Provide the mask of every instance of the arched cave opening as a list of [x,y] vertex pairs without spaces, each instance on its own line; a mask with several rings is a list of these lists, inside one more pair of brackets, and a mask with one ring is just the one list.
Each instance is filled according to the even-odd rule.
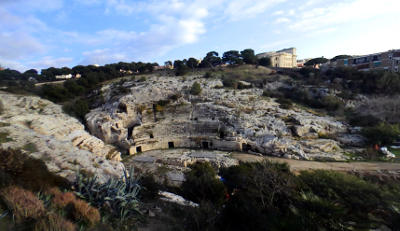
[[128,140],[132,138],[132,137],[134,126],[130,127],[128,127],[128,131],[127,138]]
[[252,146],[251,148],[251,145],[244,143],[242,143],[242,150],[243,152],[247,152],[251,150]]
[[153,133],[150,133],[149,135],[150,139],[153,139],[154,137]]
[[209,149],[209,143],[205,141],[203,141],[202,144],[202,148],[205,149]]
[[143,147],[140,146],[136,147],[136,151],[137,153],[141,153],[142,152],[142,148]]
[[168,147],[171,149],[175,148],[174,147],[174,142],[168,142]]
[[124,104],[120,103],[118,106],[118,113],[127,113],[127,106]]

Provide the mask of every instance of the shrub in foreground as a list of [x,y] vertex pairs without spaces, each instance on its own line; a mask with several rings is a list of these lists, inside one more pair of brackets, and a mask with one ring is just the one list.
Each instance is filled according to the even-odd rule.
[[225,195],[225,189],[224,185],[217,177],[216,172],[208,162],[202,163],[198,162],[191,166],[191,170],[185,174],[185,181],[182,185],[183,195],[188,199],[199,203],[199,202],[207,200],[217,205],[221,204],[223,202]]
[[60,215],[52,213],[47,216],[42,218],[36,223],[34,227],[34,231],[74,231],[76,230],[76,226],[71,222],[65,219]]
[[17,223],[20,223],[26,220],[31,219],[38,219],[45,215],[46,211],[43,202],[39,200],[37,196],[31,192],[16,186],[10,186],[5,188],[0,191],[0,196],[3,202],[12,213]]

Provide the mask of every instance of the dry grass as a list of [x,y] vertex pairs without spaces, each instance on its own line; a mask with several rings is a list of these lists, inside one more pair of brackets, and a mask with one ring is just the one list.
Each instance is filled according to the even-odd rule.
[[45,217],[41,219],[35,224],[34,231],[77,231],[76,227],[72,222],[68,221],[61,216],[57,214],[49,214],[51,215]]
[[15,221],[18,223],[22,222],[28,219],[38,219],[46,214],[46,209],[44,208],[43,201],[39,200],[37,196],[31,192],[16,186],[10,186],[5,188],[0,191],[0,195],[2,200],[9,210],[13,213]]
[[32,158],[18,150],[6,149],[8,150],[0,149],[0,171],[4,172],[8,176],[8,180],[12,183],[17,185],[21,185],[25,188],[31,190],[35,192],[47,189],[48,187],[52,187],[56,186],[61,187],[67,187],[69,183],[64,179],[48,171],[44,161]]
[[62,193],[61,191],[60,193],[54,194],[54,198],[53,198],[52,202],[55,207],[63,209],[64,208],[71,203],[74,203],[76,200],[76,198],[74,194],[70,192]]
[[76,198],[76,197],[73,193],[69,192],[62,193],[59,189],[55,188],[51,188],[53,189],[48,190],[48,194],[53,195],[52,203],[54,207],[61,209],[65,209],[77,222],[82,221],[86,223],[91,226],[95,225],[99,222],[101,217],[99,210],[91,206],[86,202],[82,200]]
[[100,222],[100,214],[99,210],[91,206],[86,202],[82,200],[76,200],[74,204],[74,210],[72,214],[77,221],[83,221],[91,226],[96,224]]

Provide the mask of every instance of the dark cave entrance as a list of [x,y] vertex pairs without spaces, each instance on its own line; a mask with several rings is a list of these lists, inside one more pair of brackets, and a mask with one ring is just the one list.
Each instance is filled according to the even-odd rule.
[[142,148],[143,147],[139,146],[137,147],[136,148],[136,152],[138,153],[142,152]]
[[173,149],[174,147],[174,142],[168,142],[168,145],[169,149]]
[[251,145],[244,143],[242,143],[242,150],[243,152],[247,152],[251,150]]
[[127,138],[128,140],[132,138],[132,137],[134,126],[130,127],[129,126],[128,131]]
[[205,149],[209,149],[209,143],[207,142],[202,142],[202,148]]

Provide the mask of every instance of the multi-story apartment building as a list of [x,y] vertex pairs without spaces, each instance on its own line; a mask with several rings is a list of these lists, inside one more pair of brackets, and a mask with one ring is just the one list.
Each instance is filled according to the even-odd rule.
[[355,56],[351,58],[339,59],[334,62],[330,62],[325,65],[329,68],[344,67],[352,67],[362,71],[377,70],[384,70],[396,72],[399,72],[400,68],[400,49],[396,50],[391,50],[384,52],[366,55],[360,56]]
[[271,60],[271,66],[275,67],[284,68],[292,68],[297,67],[297,59],[296,48],[286,48],[288,49],[284,49],[274,52],[269,52],[258,54],[257,55],[258,58],[269,57]]

